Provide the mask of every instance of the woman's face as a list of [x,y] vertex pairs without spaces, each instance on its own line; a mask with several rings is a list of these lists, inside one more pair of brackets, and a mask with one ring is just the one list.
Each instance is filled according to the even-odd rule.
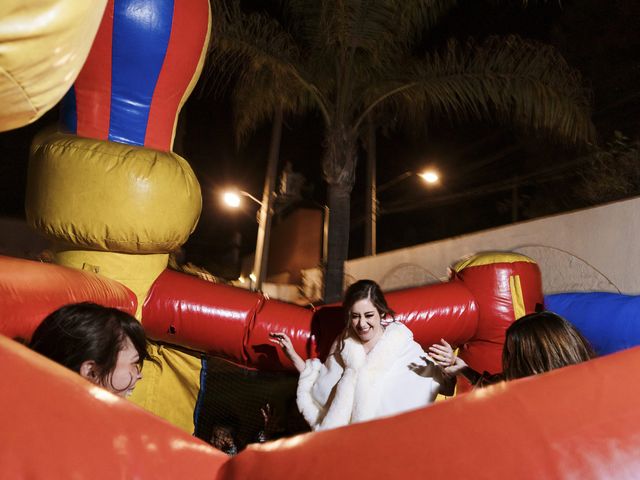
[[380,314],[377,309],[369,299],[363,299],[354,303],[349,313],[352,328],[362,343],[367,343],[372,341],[376,341],[382,336],[383,330]]
[[112,373],[106,379],[104,387],[108,390],[117,395],[124,397],[128,397],[133,391],[136,384],[142,377],[140,369],[138,353],[128,336],[125,340],[124,347],[118,354],[116,365]]

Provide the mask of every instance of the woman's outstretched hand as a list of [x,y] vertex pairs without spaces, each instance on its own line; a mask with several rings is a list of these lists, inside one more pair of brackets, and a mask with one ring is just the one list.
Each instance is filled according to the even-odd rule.
[[429,354],[438,366],[442,369],[444,373],[451,376],[460,373],[467,365],[463,360],[456,356],[450,344],[443,339],[441,339],[440,343],[433,344],[429,349]]
[[298,372],[302,372],[305,368],[305,363],[303,359],[298,355],[293,346],[291,340],[288,335],[283,332],[270,332],[269,334],[271,342],[277,344],[282,348],[283,352],[292,362],[294,366],[298,371]]

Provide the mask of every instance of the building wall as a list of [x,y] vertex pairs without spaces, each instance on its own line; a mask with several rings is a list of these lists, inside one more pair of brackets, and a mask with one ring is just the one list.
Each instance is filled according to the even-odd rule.
[[309,208],[299,208],[292,212],[278,223],[272,225],[270,241],[267,280],[279,283],[301,284],[301,270],[316,267],[321,263],[323,214],[322,210]]
[[640,294],[640,243],[637,238],[640,233],[640,197],[601,206],[529,221],[389,252],[375,256],[351,260],[345,263],[345,284],[352,283],[355,279],[370,278],[379,282],[384,289],[391,290],[448,280],[448,266],[465,256],[482,251],[513,251],[525,254],[537,261],[541,269],[545,293],[576,291],[602,291]]

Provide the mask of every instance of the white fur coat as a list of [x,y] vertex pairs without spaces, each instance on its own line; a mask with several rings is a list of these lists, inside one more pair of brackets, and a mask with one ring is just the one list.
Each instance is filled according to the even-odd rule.
[[392,323],[386,326],[384,334],[372,350],[366,355],[363,345],[356,339],[349,337],[345,340],[343,350],[329,356],[323,365],[318,359],[307,360],[305,369],[300,375],[297,392],[297,404],[305,419],[314,430],[322,430],[396,414],[428,405],[434,400],[443,383],[443,376],[435,365],[422,359],[428,356],[413,339],[412,332],[401,323]]

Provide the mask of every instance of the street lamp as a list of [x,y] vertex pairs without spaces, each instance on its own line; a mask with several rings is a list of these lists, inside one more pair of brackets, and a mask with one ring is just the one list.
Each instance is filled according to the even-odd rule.
[[262,207],[262,202],[247,192],[243,191],[231,190],[223,192],[223,199],[224,203],[233,208],[238,208],[241,204],[241,197],[244,196],[250,199],[255,202]]
[[240,190],[230,190],[224,192],[222,197],[225,204],[233,208],[240,208],[242,196],[248,198],[260,206],[259,214],[257,215],[258,229],[253,271],[250,276],[252,290],[261,290],[266,274],[268,258],[269,241],[272,211],[270,200],[267,204],[259,200],[248,192]]
[[434,170],[430,169],[419,173],[418,174],[426,183],[431,184],[435,184],[439,182],[440,178],[438,172]]
[[369,184],[367,194],[367,207],[365,243],[365,255],[376,255],[378,205],[377,194],[390,188],[398,184],[407,179],[417,175],[426,183],[430,185],[434,185],[440,183],[440,176],[437,170],[432,168],[426,169],[420,172],[407,171],[387,182],[379,186],[376,185],[375,170],[375,166],[370,166]]

